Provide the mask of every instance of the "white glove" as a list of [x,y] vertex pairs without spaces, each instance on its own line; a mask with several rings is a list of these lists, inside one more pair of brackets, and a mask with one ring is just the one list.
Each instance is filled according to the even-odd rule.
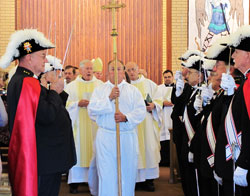
[[191,152],[189,152],[188,155],[188,161],[189,163],[193,163],[194,159],[194,154]]
[[220,86],[225,90],[226,90],[228,96],[229,96],[233,95],[234,91],[234,89],[236,86],[234,79],[231,75],[223,73],[222,72],[222,77]]
[[217,182],[218,184],[222,185],[223,181],[222,178],[217,175],[215,171],[213,171],[214,178]]
[[184,84],[185,84],[183,80],[181,79],[177,79],[176,84],[176,93],[175,91],[176,97],[179,97],[182,93],[184,88]]
[[237,167],[235,171],[234,172],[234,180],[235,184],[240,185],[238,186],[246,187],[248,186],[247,177],[248,170],[244,169],[240,167]]
[[202,107],[202,101],[203,103],[202,98],[200,95],[196,95],[194,103],[194,107],[195,109],[199,114],[201,112],[203,108]]
[[176,82],[178,79],[182,79],[182,71],[176,71],[175,78]]
[[212,84],[208,85],[210,86],[202,86],[202,89],[201,96],[203,99],[203,105],[206,106],[213,97],[214,92],[212,88]]

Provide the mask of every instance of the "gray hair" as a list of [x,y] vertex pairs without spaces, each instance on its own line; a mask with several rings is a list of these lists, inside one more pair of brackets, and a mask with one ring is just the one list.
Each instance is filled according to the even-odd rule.
[[90,60],[86,59],[84,60],[82,60],[79,65],[80,68],[84,67],[84,66],[86,63],[91,62]]

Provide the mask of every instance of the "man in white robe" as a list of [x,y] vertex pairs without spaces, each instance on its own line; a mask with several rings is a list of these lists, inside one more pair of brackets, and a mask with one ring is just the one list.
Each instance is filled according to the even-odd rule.
[[[94,91],[88,106],[88,111],[91,119],[95,120],[99,128],[97,134],[95,143],[96,155],[96,163],[98,178],[98,196],[113,196],[118,195],[117,166],[116,141],[116,123],[119,123],[120,131],[121,166],[122,190],[122,195],[127,196],[133,196],[135,187],[137,166],[138,148],[138,143],[136,131],[136,126],[144,120],[146,113],[146,109],[143,98],[137,88],[129,84],[124,80],[123,80],[125,72],[123,62],[118,61],[117,69],[118,75],[118,87],[114,87],[114,62],[109,62],[109,81],[98,87]],[[119,97],[119,112],[115,112],[115,97]],[[91,194],[96,195],[97,193],[91,190]]]
[[66,86],[66,91],[69,95],[66,106],[71,118],[76,148],[77,158],[77,163],[69,172],[68,180],[68,184],[70,184],[70,193],[77,193],[78,183],[88,182],[88,171],[93,154],[93,143],[96,133],[97,129],[97,125],[89,119],[87,108],[92,93],[96,87],[103,83],[103,82],[97,79],[93,75],[93,63],[89,60],[85,60],[80,63],[80,75],[73,81]]
[[126,63],[126,71],[128,74],[131,81],[131,84],[138,88],[142,95],[147,105],[147,112],[145,120],[138,126],[139,154],[138,172],[137,177],[137,182],[145,182],[140,184],[144,190],[152,192],[155,191],[153,180],[159,177],[160,148],[160,131],[159,127],[161,123],[162,101],[162,97],[160,93],[157,94],[157,85],[152,81],[146,78],[142,75],[139,76],[139,69],[137,64],[133,62]]
[[163,72],[164,83],[158,86],[158,92],[162,94],[163,100],[162,120],[162,123],[160,129],[160,137],[161,149],[160,154],[161,152],[161,157],[160,166],[169,166],[170,162],[170,134],[169,129],[172,129],[172,121],[171,116],[173,105],[171,102],[171,98],[172,90],[174,85],[173,80],[173,74],[171,70],[167,70]]

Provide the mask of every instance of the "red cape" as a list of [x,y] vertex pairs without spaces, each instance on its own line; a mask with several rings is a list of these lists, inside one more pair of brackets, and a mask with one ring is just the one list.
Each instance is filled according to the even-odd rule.
[[17,108],[10,142],[8,160],[9,158],[9,175],[12,188],[13,195],[18,196],[38,196],[38,185],[37,162],[36,137],[35,127],[35,123],[37,110],[40,94],[41,88],[38,80],[34,78],[30,77],[23,78],[22,88]]
[[250,118],[250,94],[249,96],[250,92],[250,77],[248,77],[244,84],[243,89],[243,91],[245,102],[247,109],[249,120]]

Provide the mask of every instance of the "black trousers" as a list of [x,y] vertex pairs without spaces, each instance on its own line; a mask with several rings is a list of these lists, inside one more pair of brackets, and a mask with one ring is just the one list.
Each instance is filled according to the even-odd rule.
[[60,187],[61,181],[61,173],[55,173],[57,174],[44,175],[38,176],[38,196],[58,196],[59,194]]
[[[233,191],[234,184],[233,186],[233,181],[228,181],[230,180],[223,179],[223,183],[222,187],[223,191],[221,195],[219,196],[233,196],[234,194],[234,189]],[[235,196],[248,196],[250,195],[249,188],[250,187],[242,187],[235,185]]]
[[186,183],[187,181],[185,177],[186,177],[185,175],[185,171],[188,166],[187,167],[187,163],[184,163],[181,156],[182,144],[181,140],[178,137],[175,142],[177,154],[178,164],[180,172],[181,182],[183,191],[185,196],[188,196],[188,192]]
[[199,176],[199,185],[200,195],[203,196],[218,196],[218,192],[221,188],[217,183],[217,182],[214,178],[210,178],[200,175]]
[[170,164],[170,140],[164,140],[166,141],[162,141],[160,142],[161,148],[160,152],[161,156],[161,160],[159,164],[161,166],[167,166],[167,168]]
[[[197,185],[198,187],[200,183],[199,182],[199,177],[197,180],[196,175],[196,170],[193,163],[188,163],[184,170],[184,179],[186,188],[186,192],[184,192],[185,196],[198,196]],[[199,176],[198,172],[197,173]]]

